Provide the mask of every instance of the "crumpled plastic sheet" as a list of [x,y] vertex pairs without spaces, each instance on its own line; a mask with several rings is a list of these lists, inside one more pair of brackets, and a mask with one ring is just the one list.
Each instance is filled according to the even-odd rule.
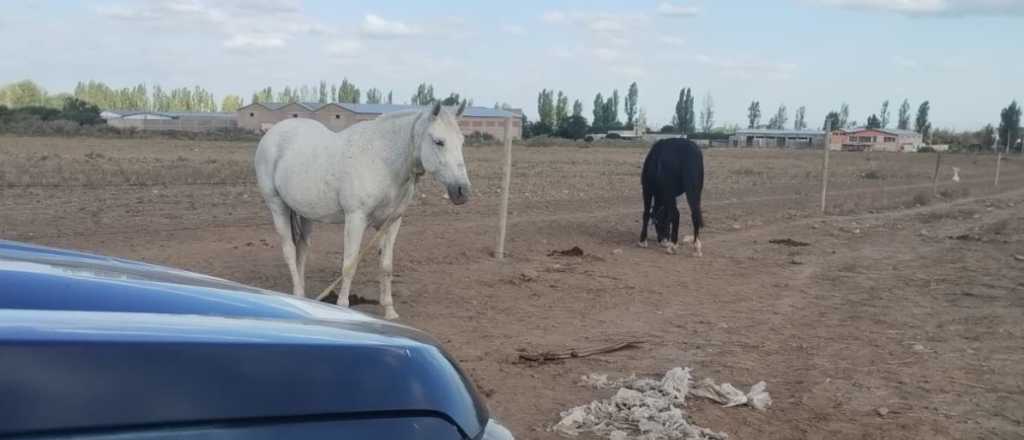
[[575,437],[582,433],[593,433],[611,440],[726,440],[728,435],[691,424],[684,409],[687,395],[704,397],[729,406],[746,404],[762,410],[770,404],[770,396],[764,390],[766,386],[763,381],[753,387],[750,393],[744,394],[729,384],[715,385],[713,380],[705,379],[695,388],[691,388],[692,378],[689,368],[676,367],[666,373],[660,380],[649,378],[638,378],[634,375],[614,380],[603,374],[590,374],[582,377],[579,384],[601,389],[619,388],[612,397],[576,407],[561,413],[562,419],[550,429],[565,436]]
[[762,381],[752,386],[750,391],[745,394],[728,383],[716,385],[714,381],[709,378],[705,378],[695,387],[691,391],[691,395],[709,399],[728,407],[747,405],[762,411],[771,405],[772,401],[769,393],[765,391],[766,387],[766,383]]

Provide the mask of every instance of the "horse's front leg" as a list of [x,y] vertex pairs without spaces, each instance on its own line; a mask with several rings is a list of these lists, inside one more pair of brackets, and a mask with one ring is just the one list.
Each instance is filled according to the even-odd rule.
[[381,238],[379,252],[381,268],[380,287],[380,303],[384,308],[385,314],[385,318],[391,320],[399,317],[395,310],[392,295],[393,263],[393,251],[394,247],[402,220],[401,216],[389,225],[385,233]]
[[367,220],[365,214],[359,213],[346,213],[345,224],[345,230],[344,253],[342,271],[342,284],[340,292],[338,292],[337,305],[348,307],[351,284],[355,274],[359,261],[362,240],[367,224]]

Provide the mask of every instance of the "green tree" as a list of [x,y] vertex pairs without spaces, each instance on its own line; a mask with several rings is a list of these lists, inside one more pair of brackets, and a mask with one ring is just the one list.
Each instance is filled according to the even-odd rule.
[[461,98],[459,94],[452,92],[449,96],[442,100],[441,99],[441,104],[445,106],[456,106],[461,102]]
[[914,131],[922,134],[923,138],[927,139],[930,131],[931,125],[929,121],[930,104],[929,101],[924,101],[919,106],[915,120]]
[[696,123],[693,119],[693,102],[692,91],[688,88],[683,88],[680,92],[676,105],[675,119],[678,131],[683,134],[693,134]]
[[835,111],[830,111],[826,116],[825,120],[821,130],[834,131],[844,128],[841,124],[840,114]]
[[410,101],[412,105],[426,106],[432,104],[437,101],[434,95],[434,87],[425,83],[421,83],[417,88],[416,92],[412,97]]
[[543,89],[538,95],[537,107],[538,115],[538,121],[534,123],[532,127],[533,135],[547,135],[554,134],[557,129],[555,124],[556,114],[554,92],[553,90]]
[[633,127],[637,113],[639,93],[637,83],[633,82],[629,86],[627,94],[625,98],[624,109],[626,116],[626,125],[627,129],[631,129]]
[[847,103],[842,103],[839,113],[839,126],[836,128],[848,128],[850,123],[849,118],[849,107]]
[[7,85],[0,89],[0,104],[13,108],[29,106],[41,106],[45,105],[46,91],[31,80],[24,80]]
[[702,131],[706,136],[711,134],[714,122],[714,106],[713,99],[710,93],[707,93],[704,97],[700,114],[700,122]]
[[87,102],[74,97],[66,97],[63,104],[60,118],[75,122],[81,125],[93,125],[103,123],[103,120],[100,116],[100,108],[96,105]]
[[871,129],[875,129],[882,128],[882,124],[880,118],[874,114],[871,114],[867,120],[866,128]]
[[393,95],[392,91],[389,91],[386,103],[389,104],[393,104]]
[[594,131],[604,131],[608,129],[605,126],[605,121],[606,119],[604,114],[605,108],[605,102],[601,93],[596,93],[593,104],[593,122],[592,127]]
[[757,128],[760,122],[761,117],[760,102],[755,100],[748,106],[748,129],[753,129]]
[[[343,103],[352,103],[356,104],[360,103],[361,93],[359,89],[355,85],[355,84],[344,78],[338,89],[338,102]],[[430,90],[432,98],[432,86]]]
[[587,119],[581,115],[573,115],[568,117],[562,129],[560,132],[563,137],[575,140],[585,137],[589,129]]
[[234,112],[244,105],[243,104],[242,98],[236,95],[226,95],[223,99],[220,107],[222,112]]
[[382,103],[383,96],[381,90],[376,88],[372,88],[366,91],[366,104],[378,104]]
[[796,110],[794,120],[794,129],[799,131],[807,128],[806,120],[806,106],[801,106]]
[[898,121],[897,128],[903,130],[910,130],[910,112],[911,107],[909,102],[906,98],[901,104],[898,111]]
[[773,129],[780,130],[784,129],[788,119],[787,109],[785,105],[781,104],[778,108],[776,114],[771,117],[767,128]]
[[1001,111],[1001,120],[999,130],[1000,147],[1003,148],[1006,144],[1006,140],[1010,139],[1010,145],[1015,148],[1021,137],[1021,108],[1015,100],[1010,105]]
[[582,116],[583,112],[583,105],[581,101],[577,99],[577,100],[574,101],[572,115],[575,116]]
[[569,114],[568,111],[568,97],[561,91],[559,91],[555,103],[554,127],[561,129],[568,121]]
[[889,101],[885,100],[882,104],[881,110],[879,116],[879,128],[887,128],[889,124],[890,120],[889,105]]
[[326,81],[321,80],[319,84],[318,102],[322,104],[329,102],[328,90]]

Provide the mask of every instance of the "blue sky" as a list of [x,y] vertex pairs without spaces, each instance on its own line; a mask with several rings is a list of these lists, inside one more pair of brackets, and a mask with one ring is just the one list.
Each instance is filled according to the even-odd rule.
[[791,125],[796,107],[806,106],[809,125],[819,126],[826,112],[848,102],[852,118],[862,122],[889,98],[894,114],[900,100],[907,98],[915,109],[922,100],[931,100],[933,125],[967,130],[998,121],[999,110],[1024,93],[1024,0],[704,0],[665,2],[566,1],[556,2],[235,0],[100,0],[92,1],[7,1],[0,23],[0,83],[31,78],[52,92],[70,91],[77,80],[97,79],[119,88],[141,82],[169,87],[203,85],[219,98],[231,92],[248,100],[254,89],[349,79],[362,88],[393,90],[397,101],[406,101],[420,82],[432,83],[439,94],[454,90],[484,106],[504,101],[535,116],[537,92],[543,88],[561,90],[583,102],[588,119],[595,93],[624,92],[630,82],[637,81],[649,124],[655,128],[669,122],[680,87],[692,87],[699,103],[710,92],[716,108],[716,125],[745,122],[747,104],[759,99],[765,119],[780,104],[787,105]]

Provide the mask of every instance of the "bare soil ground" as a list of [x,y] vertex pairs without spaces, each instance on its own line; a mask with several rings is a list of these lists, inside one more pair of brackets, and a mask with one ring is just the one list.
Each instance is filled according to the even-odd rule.
[[[465,208],[448,205],[438,184],[426,180],[403,225],[396,251],[396,301],[402,322],[424,329],[443,341],[487,397],[492,410],[525,439],[557,438],[546,430],[563,410],[607,394],[575,385],[582,374],[595,373],[659,375],[673,366],[692,366],[696,374],[745,387],[766,380],[775,404],[766,412],[691,402],[692,421],[740,439],[895,439],[1024,438],[1024,263],[1013,256],[1024,255],[1024,157],[1004,161],[1000,189],[992,188],[994,156],[945,155],[938,198],[930,196],[934,156],[922,154],[833,153],[828,216],[817,214],[821,152],[707,150],[705,257],[669,256],[660,249],[636,248],[640,217],[639,170],[645,149],[516,148],[507,261],[498,264],[490,257],[496,234],[501,151],[493,146],[465,150],[476,197]],[[186,268],[266,288],[289,291],[290,283],[268,215],[255,187],[251,170],[252,143],[0,137],[0,238],[74,248]],[[308,274],[311,289],[322,288],[338,274],[342,246],[340,225],[317,228]],[[551,350],[604,344],[629,337],[649,340],[640,348],[551,364],[518,363],[518,350]],[[372,255],[361,264],[355,291],[376,299],[377,261]],[[583,248],[583,257],[548,256],[551,250]],[[806,242],[804,248],[768,243],[779,238]],[[960,167],[961,184],[951,183],[951,166]],[[376,305],[358,307],[378,315]]]

